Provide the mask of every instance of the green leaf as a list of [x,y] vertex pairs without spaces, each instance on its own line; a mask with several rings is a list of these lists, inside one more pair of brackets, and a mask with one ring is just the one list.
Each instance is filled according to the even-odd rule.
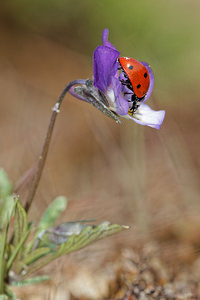
[[55,221],[59,216],[66,208],[67,202],[66,198],[63,196],[58,196],[47,209],[43,215],[39,223],[37,232],[48,229],[49,227],[53,226],[53,225]]
[[27,231],[28,228],[27,215],[24,209],[18,200],[16,204],[15,215],[15,220],[14,225],[15,229],[14,232],[14,244],[15,246],[18,245],[22,237]]
[[66,209],[67,203],[66,197],[62,196],[59,196],[52,202],[43,215],[38,225],[38,227],[35,235],[33,239],[26,245],[26,249],[25,250],[26,254],[30,252],[32,248],[33,249],[38,248],[40,245],[40,241],[42,238],[46,230],[53,225],[56,220],[62,212]]
[[80,234],[78,235],[73,235],[63,244],[59,247],[58,252],[61,255],[69,253],[73,251],[76,251],[92,243],[93,242],[123,230],[128,228],[127,226],[123,226],[115,224],[111,224],[108,222],[104,222],[99,225],[95,227],[89,226],[82,230]]
[[14,198],[15,197],[11,196],[12,190],[12,184],[7,175],[5,171],[1,168],[0,169],[0,229],[6,226],[7,221],[9,218],[10,212],[12,211],[12,207],[14,203]]
[[[30,233],[30,229],[25,232],[24,233],[21,238],[19,243],[16,245],[8,261],[6,266],[7,268],[7,272],[10,269],[13,263],[16,258],[16,257],[20,252],[21,251],[22,251],[23,246],[27,239]],[[21,266],[21,262],[19,262],[20,264]]]
[[72,234],[65,243],[61,244],[58,248],[55,253],[51,253],[42,258],[38,261],[31,265],[28,269],[26,275],[34,272],[38,270],[57,258],[65,254],[67,254],[73,251],[76,251],[96,241],[105,237],[121,231],[129,228],[128,226],[113,224],[108,223],[110,222],[104,222],[97,226],[88,226],[82,230],[79,234]]
[[6,286],[5,288],[6,292],[7,296],[8,294],[9,299],[16,300],[20,300],[10,288],[7,284]]
[[75,221],[62,223],[57,226],[58,227],[48,229],[43,239],[43,241],[45,237],[47,237],[47,241],[51,241],[53,244],[58,245],[65,243],[71,235],[76,234],[74,235],[78,235],[82,230],[90,225],[91,224],[87,224],[93,220],[82,220],[78,221]]
[[5,225],[6,227],[7,221],[10,217],[12,210],[16,203],[16,196],[14,195],[10,196],[7,197],[7,198],[3,200],[3,202],[0,206],[0,229],[4,227]]
[[8,296],[4,295],[0,295],[0,300],[8,300]]
[[3,293],[4,291],[4,284],[5,268],[5,258],[6,244],[8,229],[8,225],[7,225],[5,230],[4,230],[2,242],[0,249],[0,293]]
[[0,198],[4,199],[8,196],[11,195],[12,189],[12,184],[7,175],[5,171],[1,168],[0,171]]
[[23,280],[16,282],[11,283],[12,286],[25,286],[35,284],[48,280],[50,280],[50,277],[48,276],[39,276],[35,277]]
[[22,261],[23,264],[25,265],[29,265],[31,264],[43,256],[49,253],[50,251],[50,249],[46,247],[42,247],[44,248],[39,248],[33,251],[29,254],[25,256],[25,257]]
[[0,293],[4,292],[4,287],[5,283],[4,282],[6,267],[7,267],[5,263],[5,256],[7,244],[7,238],[9,226],[10,225],[12,216],[15,208],[16,202],[16,200],[13,206],[12,206],[10,210],[11,210],[9,218],[5,228],[4,228],[2,237],[1,241],[0,254]]
[[[11,248],[12,250],[11,254],[7,262],[7,263],[6,267],[7,271],[11,268],[13,263],[15,262],[16,263],[20,257],[20,253],[22,252],[24,244],[26,241],[28,237],[31,232],[31,226],[28,226],[27,215],[24,209],[20,203],[18,198],[16,198],[15,214],[14,227],[14,247]],[[20,261],[19,264],[21,264]]]

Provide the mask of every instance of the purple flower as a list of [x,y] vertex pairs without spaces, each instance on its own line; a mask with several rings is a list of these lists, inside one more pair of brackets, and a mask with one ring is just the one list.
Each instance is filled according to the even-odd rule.
[[[121,83],[125,80],[124,73],[119,71],[120,67],[118,60],[120,53],[108,40],[108,29],[104,29],[102,35],[103,45],[97,47],[94,52],[93,59],[93,86],[93,94],[98,94],[94,89],[100,92],[100,98],[103,94],[106,101],[104,103],[110,111],[115,113],[120,116],[134,121],[139,124],[148,126],[159,129],[164,119],[165,114],[165,110],[157,111],[152,110],[148,105],[144,103],[150,96],[152,92],[154,83],[154,77],[150,66],[144,62],[140,62],[146,67],[150,77],[150,84],[146,95],[133,112],[131,109],[133,106],[132,96],[133,92],[125,85]],[[76,97],[78,93],[78,98],[91,103],[96,106],[91,98],[88,101],[87,95],[88,97],[87,89],[81,88],[83,89],[72,88],[70,92]],[[99,103],[97,99],[98,97],[94,96],[95,100]],[[101,110],[101,107],[96,107]]]

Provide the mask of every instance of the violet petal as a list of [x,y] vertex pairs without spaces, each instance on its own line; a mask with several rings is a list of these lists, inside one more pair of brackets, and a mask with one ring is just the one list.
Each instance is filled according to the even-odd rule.
[[116,51],[118,50],[108,41],[109,30],[108,29],[104,29],[102,33],[102,39],[103,45],[113,49],[113,50],[117,50]]
[[148,91],[143,101],[144,102],[150,97],[153,90],[154,84],[154,76],[152,70],[149,65],[148,63],[140,61],[147,69],[148,72],[150,77],[150,83]]
[[129,109],[129,104],[127,100],[123,98],[121,93],[122,89],[122,85],[119,79],[113,77],[112,80],[112,87],[114,92],[115,102],[115,110],[117,114],[122,115],[122,116],[127,114]]
[[106,46],[99,46],[95,49],[93,57],[93,66],[94,82],[94,86],[95,86],[103,92],[105,93],[109,85],[110,85],[112,76],[116,76],[114,75],[116,74],[119,64],[117,60],[120,54],[118,51],[113,49]]

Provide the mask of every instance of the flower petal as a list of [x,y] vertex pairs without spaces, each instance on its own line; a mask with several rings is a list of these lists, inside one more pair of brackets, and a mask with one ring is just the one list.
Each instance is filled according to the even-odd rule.
[[122,115],[122,116],[127,114],[129,109],[129,105],[128,101],[124,98],[123,98],[121,93],[122,91],[122,85],[118,78],[114,78],[113,76],[112,81],[112,88],[114,92],[115,102],[115,110],[117,114]]
[[104,29],[102,33],[102,39],[103,45],[113,49],[113,50],[117,50],[116,51],[118,50],[108,41],[109,30],[108,29]]
[[150,97],[153,90],[154,84],[154,76],[152,70],[149,65],[148,63],[140,61],[147,69],[148,72],[150,77],[150,83],[148,91],[143,101],[144,102]]
[[165,112],[164,110],[156,111],[152,110],[148,105],[142,103],[137,110],[133,115],[133,116],[128,115],[125,117],[131,119],[137,123],[142,125],[146,125],[157,129],[160,129],[160,127],[163,121],[165,116]]
[[93,57],[93,66],[94,82],[94,86],[95,86],[103,92],[105,93],[105,92],[109,85],[110,85],[112,76],[116,76],[115,75],[118,69],[119,64],[117,60],[120,54],[118,51],[113,49],[106,46],[99,46],[95,49]]

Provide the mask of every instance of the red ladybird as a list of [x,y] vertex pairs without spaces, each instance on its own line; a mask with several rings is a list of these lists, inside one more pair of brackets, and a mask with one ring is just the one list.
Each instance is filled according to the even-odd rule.
[[122,81],[122,84],[125,84],[132,92],[133,90],[132,100],[133,104],[132,111],[135,111],[139,105],[138,103],[142,101],[147,93],[150,83],[150,77],[147,68],[140,62],[132,58],[125,57],[121,57],[118,59],[125,77],[126,79]]

